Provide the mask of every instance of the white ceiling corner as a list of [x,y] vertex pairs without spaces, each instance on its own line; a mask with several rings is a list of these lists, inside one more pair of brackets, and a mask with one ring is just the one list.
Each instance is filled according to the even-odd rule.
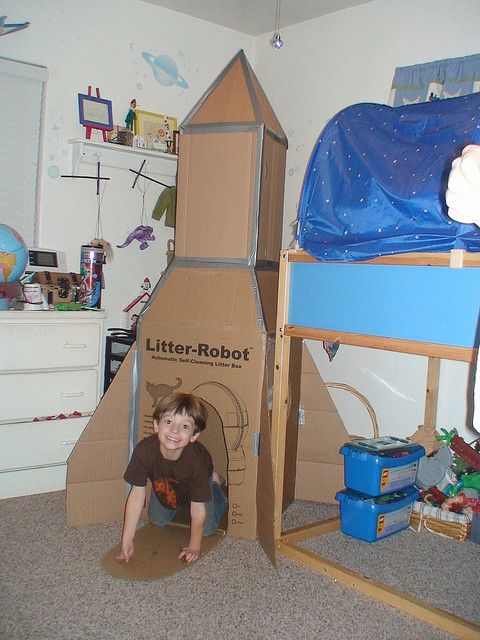
[[[274,31],[276,8],[276,0],[143,0],[149,3],[232,29],[253,36],[257,36]],[[374,0],[281,0],[280,9],[280,29],[360,5],[368,3]]]

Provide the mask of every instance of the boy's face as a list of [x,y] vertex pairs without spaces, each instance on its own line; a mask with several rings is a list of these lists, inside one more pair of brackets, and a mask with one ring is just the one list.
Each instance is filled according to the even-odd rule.
[[161,453],[166,458],[172,460],[177,460],[180,456],[183,450],[188,444],[196,441],[200,434],[195,432],[195,424],[193,419],[184,412],[180,413],[166,412],[161,417],[159,421],[154,421],[154,430],[157,435],[159,440]]

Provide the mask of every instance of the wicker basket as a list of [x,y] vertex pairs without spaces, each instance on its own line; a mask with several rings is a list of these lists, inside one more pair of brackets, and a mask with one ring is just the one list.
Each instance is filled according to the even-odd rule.
[[[347,384],[334,382],[325,382],[326,388],[333,388],[345,390],[355,396],[365,407],[370,417],[372,423],[373,437],[378,439],[379,435],[379,428],[377,418],[373,407],[367,398],[353,387]],[[350,434],[349,435],[352,442],[359,440],[365,439],[365,436],[361,436]]]
[[469,539],[471,526],[471,517],[465,514],[458,514],[443,510],[439,507],[434,507],[415,500],[412,510],[410,524],[412,529],[418,532],[424,529],[432,533],[461,541],[465,541]]

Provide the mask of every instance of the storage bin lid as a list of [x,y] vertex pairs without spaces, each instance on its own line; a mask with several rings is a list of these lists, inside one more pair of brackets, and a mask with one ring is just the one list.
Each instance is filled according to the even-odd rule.
[[354,451],[363,453],[372,454],[376,456],[397,457],[407,454],[412,454],[419,453],[419,457],[426,454],[424,448],[418,444],[405,439],[392,436],[384,436],[384,437],[365,439],[347,443],[340,449],[340,453],[345,455]]
[[368,503],[372,505],[392,505],[398,503],[408,503],[418,499],[419,495],[419,491],[413,486],[408,486],[401,490],[386,494],[374,497],[361,492],[349,489],[345,489],[337,492],[335,499],[340,502],[356,502],[360,504]]

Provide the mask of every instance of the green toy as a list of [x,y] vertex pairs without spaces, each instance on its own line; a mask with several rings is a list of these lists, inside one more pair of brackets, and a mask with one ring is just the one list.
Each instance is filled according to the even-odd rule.
[[456,484],[451,488],[450,495],[453,497],[457,495],[461,491],[465,489],[474,489],[480,493],[480,472],[474,472],[469,474],[464,474]]
[[130,108],[125,119],[125,123],[127,128],[133,131],[134,127],[135,115],[136,103],[136,99],[132,99],[131,103],[130,104]]

